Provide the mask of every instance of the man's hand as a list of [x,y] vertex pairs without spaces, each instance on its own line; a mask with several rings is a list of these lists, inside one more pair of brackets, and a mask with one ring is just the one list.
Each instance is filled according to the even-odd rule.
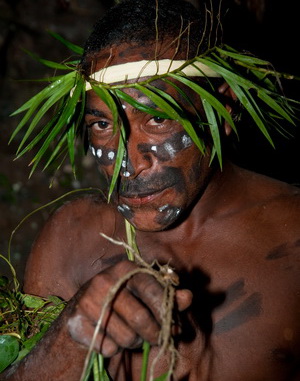
[[[161,323],[161,311],[163,299],[163,287],[153,276],[143,273],[136,273],[119,289],[106,311],[93,349],[108,357],[115,355],[120,349],[125,348],[131,349],[140,347],[144,339],[153,345],[157,344]],[[86,346],[90,345],[94,331],[104,305],[107,300],[107,295],[120,279],[139,267],[131,261],[122,261],[98,274],[79,290],[75,297],[78,301],[74,308],[73,314],[68,321],[68,329],[73,339]],[[190,306],[192,299],[192,293],[188,290],[176,290],[176,306],[178,311],[182,311]]]

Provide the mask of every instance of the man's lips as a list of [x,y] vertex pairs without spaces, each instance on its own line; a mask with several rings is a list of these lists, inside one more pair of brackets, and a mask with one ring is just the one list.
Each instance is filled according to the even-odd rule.
[[122,204],[123,203],[130,206],[136,207],[149,203],[162,196],[169,190],[167,189],[157,191],[153,191],[150,193],[144,194],[146,193],[134,194],[124,194],[120,195],[119,199],[119,203]]

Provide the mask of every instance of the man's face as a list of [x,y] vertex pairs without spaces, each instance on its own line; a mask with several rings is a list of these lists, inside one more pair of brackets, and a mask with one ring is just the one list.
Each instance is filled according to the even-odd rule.
[[[208,164],[209,158],[203,156],[185,131],[182,125],[175,120],[160,118],[138,110],[126,102],[122,102],[123,116],[125,120],[127,135],[126,154],[123,158],[118,189],[113,198],[120,213],[139,230],[150,231],[157,231],[165,229],[177,222],[180,217],[200,195],[210,172]],[[93,91],[88,91],[86,115],[86,124],[89,130],[90,148],[97,161],[100,170],[110,183],[113,174],[119,141],[119,132],[113,133],[113,118],[111,110]],[[153,108],[158,108],[151,100],[138,90],[131,88],[122,90],[140,103]],[[157,80],[154,85],[169,94],[184,106],[184,102],[173,86]],[[112,65],[124,63],[124,55],[120,54],[121,46],[116,49]],[[127,56],[125,62],[144,59],[145,55],[141,53]],[[197,106],[201,109],[201,102],[192,93],[188,95],[195,101]],[[105,65],[106,59],[98,59],[97,70]]]

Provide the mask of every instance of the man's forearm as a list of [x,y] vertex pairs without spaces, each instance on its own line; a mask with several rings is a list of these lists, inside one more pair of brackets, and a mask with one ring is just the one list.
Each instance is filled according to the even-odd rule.
[[87,349],[77,343],[71,338],[67,329],[67,321],[69,314],[70,307],[76,301],[72,300],[67,306],[42,339],[30,353],[19,363],[11,367],[0,375],[0,381],[28,381],[41,380],[45,381],[50,380],[75,381],[80,379],[81,374],[85,358],[87,353]]

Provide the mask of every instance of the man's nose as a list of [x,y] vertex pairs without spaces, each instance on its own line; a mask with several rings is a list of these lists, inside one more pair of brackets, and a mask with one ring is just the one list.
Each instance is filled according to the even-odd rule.
[[122,163],[121,173],[120,173],[122,177],[130,178],[134,178],[138,176],[152,167],[153,163],[153,158],[151,154],[141,152],[139,149],[139,144],[141,144],[141,138],[138,134],[133,132],[129,136],[125,147],[125,151]]

